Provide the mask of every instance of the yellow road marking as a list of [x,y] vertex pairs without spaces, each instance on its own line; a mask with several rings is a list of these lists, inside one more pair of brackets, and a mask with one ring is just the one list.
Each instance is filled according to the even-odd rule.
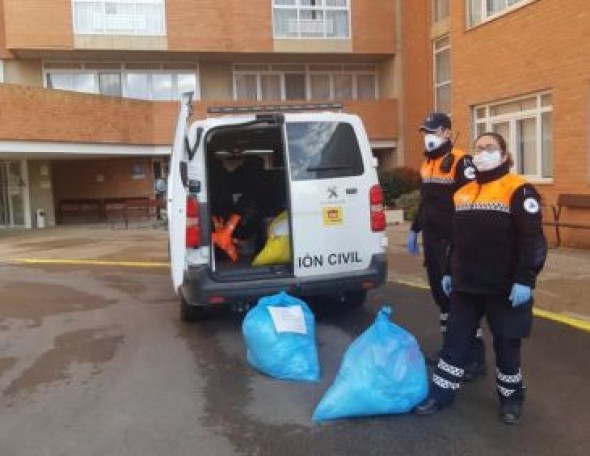
[[[17,263],[34,264],[67,264],[90,265],[99,265],[116,266],[135,267],[152,268],[169,267],[169,263],[155,262],[140,262],[118,261],[106,261],[75,259],[13,259],[12,261]],[[548,311],[535,307],[533,310],[533,314],[538,317],[561,323],[590,333],[590,322],[561,314]],[[429,287],[418,282],[402,280],[394,280],[394,282],[411,287],[423,289],[428,289]]]
[[[536,316],[567,325],[586,332],[590,332],[590,322],[584,320],[561,314],[544,310],[534,306],[533,313]],[[401,280],[392,280],[395,282],[407,286],[423,289],[429,289],[429,286],[416,282]]]
[[30,264],[62,264],[85,265],[95,265],[118,266],[133,267],[152,268],[169,267],[169,263],[155,262],[142,262],[120,261],[107,261],[95,260],[73,259],[13,259],[12,262]]
[[534,315],[540,317],[561,323],[562,323],[587,332],[590,332],[590,322],[580,319],[565,315],[547,311],[534,307],[533,310]]

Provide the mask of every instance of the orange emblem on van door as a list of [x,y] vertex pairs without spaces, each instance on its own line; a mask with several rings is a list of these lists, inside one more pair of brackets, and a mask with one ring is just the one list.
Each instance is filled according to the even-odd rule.
[[323,209],[323,219],[324,225],[343,225],[343,212],[341,207],[328,207]]

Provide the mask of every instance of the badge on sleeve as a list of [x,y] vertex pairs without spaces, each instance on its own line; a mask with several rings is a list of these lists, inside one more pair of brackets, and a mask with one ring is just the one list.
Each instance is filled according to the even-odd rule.
[[523,205],[526,212],[533,214],[539,212],[540,206],[538,202],[535,198],[530,197],[525,199]]
[[469,166],[464,169],[464,174],[465,178],[471,180],[475,179],[476,175],[475,173],[475,169],[473,166]]

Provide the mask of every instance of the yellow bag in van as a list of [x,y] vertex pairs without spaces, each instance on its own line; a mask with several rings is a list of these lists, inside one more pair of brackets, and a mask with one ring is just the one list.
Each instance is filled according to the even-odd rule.
[[289,263],[291,261],[290,242],[288,219],[286,211],[282,211],[271,223],[268,229],[268,238],[264,247],[255,258],[252,263],[253,266],[260,266],[264,265]]

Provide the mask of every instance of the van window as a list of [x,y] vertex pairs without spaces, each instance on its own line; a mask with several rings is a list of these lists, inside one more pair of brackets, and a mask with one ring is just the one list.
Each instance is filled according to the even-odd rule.
[[290,170],[292,180],[299,180],[322,179],[363,175],[364,169],[360,148],[353,128],[349,123],[335,122],[295,122],[286,124],[287,134]]

